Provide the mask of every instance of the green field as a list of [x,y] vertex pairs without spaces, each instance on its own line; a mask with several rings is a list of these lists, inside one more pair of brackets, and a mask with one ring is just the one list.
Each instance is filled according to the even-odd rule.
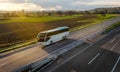
[[97,18],[92,18],[88,20],[89,19],[86,19],[78,21],[79,22],[92,22],[87,24],[87,25],[80,26],[78,27],[74,27],[72,30],[72,31],[85,28],[90,26],[95,25],[99,23],[103,22],[110,19],[117,17],[119,15],[113,14],[106,14],[105,18],[104,16],[101,16],[101,14],[97,14]]
[[35,41],[37,34],[41,31],[42,31],[46,30],[51,29],[62,26],[69,26],[71,31],[75,31],[76,30],[85,28],[105,21],[116,17],[118,15],[112,14],[108,14],[105,16],[100,15],[100,14],[87,15],[83,15],[79,14],[81,15],[65,16],[51,16],[35,17],[14,17],[3,20],[0,21],[0,30],[1,28],[0,33],[0,52],[8,51],[14,49],[18,48],[32,44],[36,42],[36,39]]
[[7,19],[3,21],[0,21],[0,23],[12,23],[25,22],[23,23],[28,22],[48,22],[52,21],[61,20],[67,19],[74,18],[81,16],[82,16],[81,13],[80,15],[66,16],[49,16],[35,17],[12,17]]
[[[0,23],[19,23],[17,22],[21,23],[19,22],[25,22],[23,23],[28,22],[47,22],[54,21],[67,19],[79,17],[84,15],[80,14],[79,15],[65,16],[48,16],[34,17],[12,17],[8,18],[5,20],[0,21]],[[105,17],[100,15],[101,14],[97,14],[98,18],[104,19],[108,19],[113,17],[117,15],[111,14],[107,14]],[[87,20],[83,20],[86,21],[87,21]],[[81,20],[80,19],[80,21],[81,21]],[[90,20],[88,20],[88,21],[89,21]]]

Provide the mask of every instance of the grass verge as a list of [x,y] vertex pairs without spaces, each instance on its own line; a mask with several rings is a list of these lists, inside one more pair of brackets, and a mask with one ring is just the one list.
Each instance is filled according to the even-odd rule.
[[34,38],[34,40],[23,42],[25,43],[20,43],[9,47],[7,48],[2,49],[1,48],[0,53],[2,53],[16,49],[27,46],[33,44],[35,44],[37,42]]
[[105,29],[105,33],[107,33],[116,28],[120,26],[120,22],[119,22],[115,24],[110,26]]
[[[94,19],[89,19],[88,21],[88,19],[77,21],[78,22],[90,22],[90,23],[80,26],[72,28],[71,29],[70,31],[74,31],[86,28],[100,23],[113,18],[117,16],[113,15],[108,15],[110,14],[107,15],[104,17],[100,15],[98,15],[98,18]],[[26,46],[33,44],[37,42],[35,39],[34,39],[27,41],[23,43],[16,44],[8,47],[2,48],[0,49],[0,53],[2,53],[16,49]],[[59,20],[57,19],[53,19],[55,18],[51,19],[51,17],[49,18],[50,17],[46,18],[47,20],[40,18],[38,19],[42,19],[42,20],[38,20],[38,21],[39,22],[43,20],[44,23],[45,22],[55,20]],[[58,18],[60,19],[64,19],[76,17],[78,16],[72,16],[74,17],[67,16],[69,17]],[[118,24],[116,25],[115,23],[115,26],[112,26],[106,29],[106,31],[110,29],[111,31],[111,28],[118,26]],[[14,20],[12,21],[7,21],[4,23],[16,22]],[[26,22],[30,22],[31,19],[29,20],[30,19],[26,20]],[[36,21],[35,22],[37,21],[37,20],[33,20],[32,22]],[[20,21],[17,22],[22,22],[22,20]],[[25,20],[26,19],[23,20],[24,22]],[[50,19],[50,20],[49,21],[49,19]]]
[[79,21],[77,22],[91,22],[91,23],[77,27],[76,27],[70,30],[73,31],[74,31],[86,28],[100,23],[107,21],[107,20],[115,18],[117,15],[114,15],[108,14],[104,17],[99,14],[98,13],[98,18],[94,19],[85,20]]

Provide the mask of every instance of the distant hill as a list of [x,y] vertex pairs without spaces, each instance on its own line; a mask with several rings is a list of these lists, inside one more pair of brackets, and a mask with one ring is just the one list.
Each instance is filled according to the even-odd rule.
[[120,7],[113,7],[111,8],[97,8],[89,11],[89,12],[94,13],[105,13],[116,14],[120,14]]

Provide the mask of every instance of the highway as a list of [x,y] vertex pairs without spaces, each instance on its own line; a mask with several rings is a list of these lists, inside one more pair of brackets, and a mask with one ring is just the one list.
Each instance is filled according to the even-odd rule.
[[[86,47],[85,47],[83,51],[80,51],[71,56],[65,60],[64,60],[60,63],[55,66],[56,67],[51,67],[51,70],[50,68],[49,72],[120,72],[120,26],[119,28],[110,34],[106,36],[102,39],[93,44]],[[49,71],[44,71],[44,72],[48,72]]]
[[[94,33],[98,31],[102,30],[107,27],[119,21],[120,21],[120,18],[115,18],[117,19],[113,19],[99,24],[88,28],[76,31],[71,33],[68,38],[67,40],[61,41],[57,43],[47,47],[43,48],[39,47],[41,46],[36,46],[20,52],[18,52],[14,54],[7,56],[3,58],[0,58],[0,72],[10,72],[17,68],[21,67],[27,64],[41,59],[50,54],[50,53],[55,51],[66,45],[70,44],[72,42],[77,41],[75,40],[80,39],[91,34],[92,33]],[[90,54],[92,50],[91,49],[88,53],[88,54],[92,55]],[[95,51],[99,49],[95,48],[96,49],[92,52],[94,53],[94,51],[97,52]],[[87,59],[85,60],[91,60],[89,59],[91,58]],[[85,56],[86,59],[88,56]],[[76,62],[80,60],[74,59],[77,60]],[[92,59],[92,56],[91,57]],[[83,59],[84,61],[84,58]]]

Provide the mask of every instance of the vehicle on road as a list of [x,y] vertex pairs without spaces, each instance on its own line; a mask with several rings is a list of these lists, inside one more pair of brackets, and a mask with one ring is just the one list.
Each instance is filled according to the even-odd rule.
[[61,40],[66,39],[69,34],[70,30],[69,32],[69,27],[65,26],[64,27],[60,27],[53,29],[45,31],[43,31],[39,33],[38,32],[37,38],[38,44],[43,45],[41,46],[46,46],[52,44]]

